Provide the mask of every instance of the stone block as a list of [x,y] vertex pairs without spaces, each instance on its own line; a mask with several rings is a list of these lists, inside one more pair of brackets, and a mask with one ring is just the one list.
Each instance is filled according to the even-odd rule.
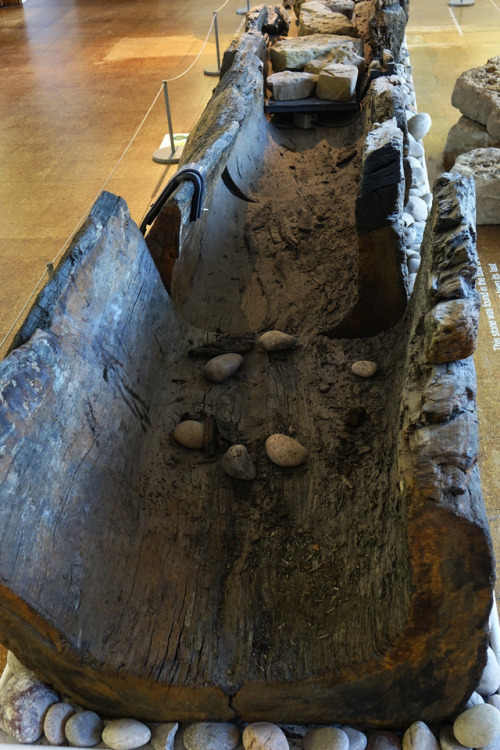
[[345,65],[338,63],[328,63],[322,70],[318,77],[317,84],[317,98],[335,101],[350,101],[355,92],[358,75],[358,69],[353,65]]
[[332,11],[324,4],[316,0],[312,0],[309,2],[303,3],[300,10],[299,23],[299,28],[298,32],[299,36],[308,36],[314,34],[329,34],[353,36],[357,36],[356,28],[344,14]]
[[484,125],[490,135],[496,138],[500,138],[500,56],[492,58],[483,66],[465,71],[457,80],[452,95],[452,105],[460,110],[463,115]]
[[345,65],[355,65],[358,69],[359,73],[363,72],[365,65],[365,61],[363,56],[359,55],[351,42],[346,42],[337,47],[325,56],[309,61],[305,66],[304,71],[318,75],[327,64],[332,62],[337,63],[341,63]]
[[363,56],[363,43],[358,39],[338,35],[316,34],[303,37],[293,37],[281,40],[272,47],[270,52],[273,71],[278,72],[286,70],[303,70],[307,62],[319,57],[323,57],[339,46],[347,42],[351,42],[358,55]]
[[[334,12],[343,14],[348,18],[352,17],[355,5],[354,0],[320,0],[327,8]],[[293,0],[293,8],[297,18],[299,18],[301,7],[304,3],[310,2],[310,0]]]
[[298,71],[282,71],[270,75],[267,79],[267,83],[273,94],[274,99],[278,101],[288,101],[307,98],[312,95],[317,82],[317,76],[306,72]]
[[500,138],[493,137],[487,130],[485,126],[463,115],[453,127],[449,131],[446,144],[443,153],[443,166],[446,171],[451,170],[458,156],[479,148],[500,148]]
[[500,148],[485,148],[483,149],[476,149],[468,153],[459,156],[456,161],[453,170],[460,174],[474,178],[476,191],[476,221],[477,225],[486,224],[500,224]]

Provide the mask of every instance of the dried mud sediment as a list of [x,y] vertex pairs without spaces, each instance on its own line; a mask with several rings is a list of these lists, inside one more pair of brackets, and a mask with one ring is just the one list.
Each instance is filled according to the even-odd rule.
[[363,115],[350,113],[334,127],[316,127],[311,131],[268,123],[249,124],[245,143],[254,143],[232,157],[228,166],[237,183],[252,202],[237,200],[223,185],[217,188],[210,210],[213,214],[201,238],[196,237],[198,263],[191,282],[186,288],[185,264],[182,257],[175,271],[172,295],[178,311],[194,325],[224,332],[258,331],[272,327],[299,333],[327,330],[345,318],[356,300],[357,248],[354,208],[357,193],[363,144]]

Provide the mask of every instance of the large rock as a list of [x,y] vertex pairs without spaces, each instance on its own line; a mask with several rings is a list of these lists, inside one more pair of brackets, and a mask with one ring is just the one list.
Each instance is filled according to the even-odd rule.
[[317,84],[317,97],[321,99],[336,101],[350,101],[355,92],[358,75],[358,70],[356,66],[337,63],[328,63],[321,71],[318,77]]
[[500,56],[492,58],[483,66],[465,71],[457,80],[452,95],[452,105],[459,109],[463,115],[484,125],[492,137],[500,138]]
[[390,4],[389,0],[385,0],[385,3],[381,2],[382,7],[370,18],[368,40],[375,57],[382,58],[384,50],[390,50],[395,61],[399,58],[400,50],[404,38],[407,20],[407,14],[398,2]]
[[500,148],[500,137],[496,138],[489,133],[485,126],[463,115],[450,130],[447,137],[447,141],[443,153],[443,166],[446,171],[451,170],[458,156],[479,148]]
[[[336,13],[341,13],[350,19],[353,14],[355,3],[351,0],[321,0],[324,6],[325,6],[330,10]],[[299,18],[302,5],[311,1],[309,0],[293,0],[293,8],[297,18]]]
[[312,0],[301,5],[300,11],[298,36],[306,36],[316,34],[329,34],[353,36],[357,36],[356,28],[344,14],[332,11],[325,5],[317,0]]
[[459,155],[452,170],[474,178],[476,190],[476,221],[477,225],[486,224],[500,224],[500,148],[487,148],[483,149],[476,149],[466,154]]
[[299,71],[287,71],[289,70],[270,74],[267,79],[267,83],[273,94],[274,99],[278,101],[286,101],[302,99],[310,96],[313,92],[316,85],[317,76],[307,72]]
[[309,61],[319,57],[324,57],[333,50],[347,41],[351,42],[358,55],[363,56],[363,43],[358,39],[337,35],[315,34],[307,37],[295,37],[284,39],[276,43],[271,49],[271,60],[274,73],[286,70],[302,70]]
[[348,41],[339,45],[324,57],[316,58],[306,63],[304,70],[306,72],[318,75],[324,67],[330,63],[338,63],[346,65],[355,65],[360,73],[365,69],[365,61],[363,56],[359,55],[352,43]]

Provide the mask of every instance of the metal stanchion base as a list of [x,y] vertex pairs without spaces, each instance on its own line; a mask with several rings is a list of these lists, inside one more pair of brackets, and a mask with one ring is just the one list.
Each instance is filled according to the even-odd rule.
[[236,13],[238,15],[245,15],[248,13],[248,9],[247,7],[237,8]]
[[158,149],[153,152],[153,161],[160,164],[177,164],[181,158],[188,134],[185,133],[173,135],[174,145],[174,150],[172,151],[170,138],[170,134],[167,133]]
[[475,4],[475,0],[449,0],[448,5],[452,7],[461,7],[472,6]]
[[204,75],[209,76],[216,77],[220,77],[220,69],[211,69],[205,68],[204,71]]

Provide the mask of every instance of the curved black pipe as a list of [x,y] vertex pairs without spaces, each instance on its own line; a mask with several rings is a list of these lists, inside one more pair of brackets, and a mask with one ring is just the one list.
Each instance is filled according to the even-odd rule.
[[196,163],[188,163],[178,170],[163,190],[157,200],[152,205],[140,226],[140,231],[144,235],[148,226],[151,225],[160,212],[163,206],[179,185],[186,180],[191,181],[194,187],[194,191],[191,206],[190,221],[196,221],[201,215],[206,174],[204,167]]

